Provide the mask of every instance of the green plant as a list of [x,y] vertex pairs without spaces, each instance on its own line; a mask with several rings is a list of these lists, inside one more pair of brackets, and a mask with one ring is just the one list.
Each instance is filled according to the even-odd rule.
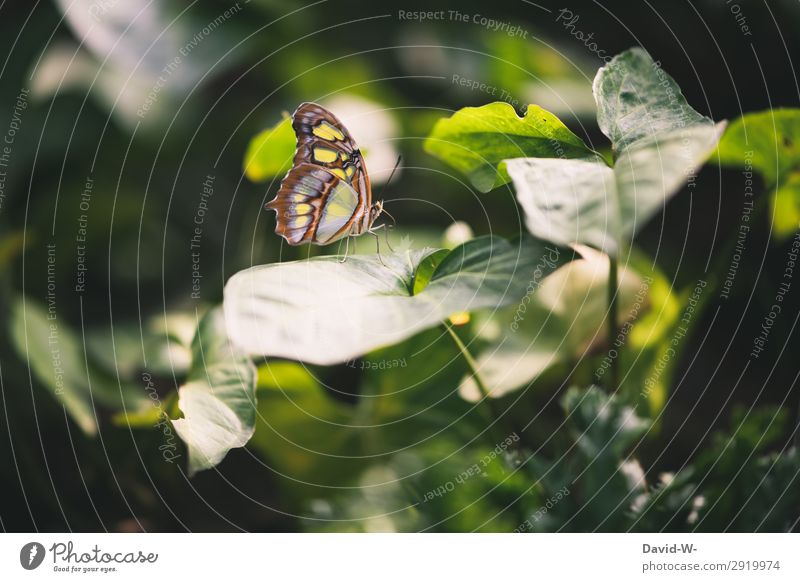
[[[762,173],[776,219],[775,238],[782,241],[798,226],[798,111],[788,110],[744,116],[726,128],[692,109],[671,77],[642,49],[631,49],[599,70],[593,84],[597,124],[609,141],[611,156],[601,155],[551,113],[531,103],[522,118],[505,102],[465,108],[435,123],[423,149],[462,174],[482,193],[512,188],[528,229],[520,237],[479,236],[451,248],[445,244],[378,255],[326,256],[256,266],[234,274],[225,287],[223,305],[170,315],[170,323],[138,338],[138,330],[120,329],[109,343],[104,333],[88,329],[86,346],[63,324],[60,328],[62,378],[52,379],[48,354],[30,357],[30,342],[47,343],[50,329],[45,309],[23,298],[10,324],[14,344],[35,375],[62,401],[72,418],[89,435],[97,431],[98,409],[110,411],[116,423],[133,427],[157,426],[166,417],[187,447],[189,474],[216,467],[232,449],[250,446],[292,481],[288,488],[297,505],[322,520],[346,520],[352,529],[546,531],[708,529],[754,522],[739,515],[727,483],[736,480],[760,490],[782,492],[780,504],[764,510],[764,529],[789,529],[794,525],[776,513],[797,501],[789,489],[797,475],[797,450],[770,454],[752,435],[770,429],[763,413],[735,418],[742,428],[673,476],[657,479],[647,476],[636,457],[637,446],[655,432],[680,352],[675,341],[692,288],[677,289],[636,243],[636,236],[682,187],[694,184],[698,170],[715,151],[721,163]],[[273,180],[285,171],[295,145],[287,119],[253,137],[243,162],[246,175],[255,182]],[[563,422],[536,426],[526,414],[525,400],[549,382],[549,397],[561,399]],[[146,399],[131,385],[143,368],[178,381],[178,390]],[[359,393],[336,394],[323,380],[331,366],[359,369]],[[115,342],[136,346],[132,360],[117,359]],[[749,460],[738,466],[726,452],[731,447]],[[679,352],[664,365],[664,353]]]

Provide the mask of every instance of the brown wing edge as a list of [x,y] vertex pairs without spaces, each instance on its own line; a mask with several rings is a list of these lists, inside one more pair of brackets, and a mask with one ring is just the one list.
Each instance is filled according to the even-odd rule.
[[[275,198],[266,204],[265,208],[276,211],[276,222],[275,233],[283,237],[290,245],[317,244],[316,233],[321,214],[330,194],[339,182],[339,178],[323,167],[308,163],[303,163],[292,168],[283,180]],[[338,231],[337,235],[351,228],[355,220],[362,215],[360,207],[345,225]],[[298,205],[307,205],[308,209],[301,208],[302,212],[298,210]],[[298,226],[294,225],[298,219],[304,223]],[[310,218],[304,220],[305,215]]]

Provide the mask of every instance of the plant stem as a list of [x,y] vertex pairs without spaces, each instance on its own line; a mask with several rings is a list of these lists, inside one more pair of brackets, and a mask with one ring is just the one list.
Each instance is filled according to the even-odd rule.
[[[608,348],[611,350],[616,338],[619,317],[618,312],[618,289],[619,283],[618,262],[617,258],[613,256],[609,256],[608,293]],[[619,353],[616,357],[611,359],[608,390],[613,393],[617,391],[619,384]]]
[[494,441],[493,446],[501,441],[496,433],[496,425],[499,425],[500,419],[500,415],[487,387],[479,372],[477,363],[467,347],[456,333],[448,322],[444,322],[443,325],[459,350],[466,363],[482,397],[481,400],[486,403],[489,414],[491,425],[490,423],[489,431]]

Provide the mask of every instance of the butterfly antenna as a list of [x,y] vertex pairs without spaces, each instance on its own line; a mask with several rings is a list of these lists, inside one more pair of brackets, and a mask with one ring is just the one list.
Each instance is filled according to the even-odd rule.
[[382,196],[386,190],[392,179],[395,173],[402,161],[402,155],[399,155],[395,165],[392,170],[388,179],[383,185],[378,198],[382,198]]
[[383,210],[382,208],[382,213],[387,215],[392,221],[394,226],[396,227],[397,223],[395,219],[392,214],[387,211],[384,206]]

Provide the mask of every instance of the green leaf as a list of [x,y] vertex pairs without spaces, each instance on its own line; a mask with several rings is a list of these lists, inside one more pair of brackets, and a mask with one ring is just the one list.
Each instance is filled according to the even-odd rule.
[[632,408],[625,405],[615,396],[607,396],[600,387],[593,386],[586,390],[574,388],[569,389],[561,402],[570,421],[571,432],[580,450],[590,459],[599,459],[600,455],[605,455],[621,458],[629,446],[644,433],[649,425],[648,421],[637,416]]
[[800,171],[788,175],[782,185],[774,191],[772,199],[773,235],[779,241],[784,240],[800,228]]
[[[730,531],[735,532],[769,531],[790,531],[796,522],[800,500],[798,477],[800,473],[800,458],[796,447],[783,448],[788,417],[787,411],[775,406],[753,408],[738,406],[732,410],[729,432],[717,433],[691,463],[662,484],[636,514],[636,531],[652,531],[665,529],[704,532]],[[776,447],[782,451],[761,456],[767,450]]]
[[78,340],[54,317],[49,320],[47,311],[34,301],[21,297],[16,302],[15,306],[12,310],[11,335],[18,353],[23,360],[28,362],[31,370],[35,375],[55,396],[64,406],[72,418],[85,433],[93,435],[97,432],[97,420],[92,404],[83,355],[78,346]]
[[800,227],[800,109],[778,109],[746,114],[731,123],[720,141],[717,151],[721,165],[741,168],[746,172],[754,169],[761,174],[768,188],[772,191],[771,198],[773,222],[773,236],[779,241],[784,240]]
[[[586,357],[595,344],[602,344],[606,341],[605,324],[608,309],[607,300],[608,257],[587,247],[578,250],[582,257],[562,266],[548,276],[533,276],[528,292],[518,304],[477,325],[488,343],[477,358],[480,373],[490,389],[491,396],[500,397],[533,381],[552,366]],[[642,314],[646,292],[640,292],[643,280],[630,269],[621,269],[619,283],[619,306],[620,317],[623,322]],[[480,392],[471,377],[465,377],[460,388],[462,396],[471,401],[480,400]],[[545,260],[558,264],[558,255],[554,248],[555,255],[546,256]]]
[[80,339],[67,324],[57,317],[57,311],[47,309],[36,302],[21,296],[15,302],[10,327],[10,335],[20,357],[27,362],[32,372],[64,406],[71,417],[86,434],[93,435],[97,432],[97,416],[96,407],[103,406],[117,411],[123,408],[132,412],[142,410],[148,402],[144,391],[135,386],[103,374],[85,354]]
[[598,157],[591,160],[546,159],[530,157],[506,160],[506,169],[516,188],[518,200],[525,210],[528,229],[536,236],[561,244],[576,242],[593,246],[612,256],[617,256],[620,246],[628,246],[635,235],[694,174],[714,149],[724,124],[715,124],[689,107],[672,79],[657,66],[646,52],[637,48],[620,54],[598,72],[594,84],[600,127],[612,141],[617,160],[611,169]]
[[[681,334],[689,330],[679,330],[678,326],[691,292],[687,290],[680,291],[675,289],[674,282],[661,271],[650,257],[632,248],[627,265],[640,275],[646,288],[646,299],[647,307],[636,320],[623,325],[621,330],[624,334],[624,349],[618,349],[621,384],[619,392],[625,401],[636,408],[638,414],[652,418],[658,418],[666,402],[673,374],[680,362],[680,357],[670,357],[674,349],[682,340]],[[595,372],[595,377],[598,382],[608,373],[611,363],[608,353],[604,353],[602,359]]]
[[95,408],[103,407],[113,411],[125,410],[131,413],[147,410],[149,400],[144,390],[119,378],[113,378],[102,372],[81,348],[81,340],[67,323],[58,318],[56,310],[50,310],[26,297],[18,297],[14,304],[10,325],[11,337],[20,357],[28,363],[32,372],[64,406],[71,417],[86,434],[93,435],[97,432],[98,413]]
[[[110,326],[96,327],[87,330],[86,335],[87,350],[93,358],[109,372],[126,376],[145,370],[160,376],[182,375],[187,372],[191,357],[190,346],[196,323],[192,317],[183,313],[169,313],[165,315],[160,315],[140,324],[122,323],[114,326],[113,331]],[[172,332],[188,330],[188,336],[184,333],[169,333],[165,326],[165,318]]]
[[[524,293],[530,274],[546,250],[543,242],[528,237],[518,244],[496,237],[486,236],[469,241],[449,252],[436,269],[427,286],[416,295],[412,295],[414,276],[422,262],[434,252],[429,249],[383,255],[383,262],[375,255],[356,255],[341,264],[337,257],[318,257],[303,261],[259,266],[238,273],[231,278],[225,288],[225,314],[231,339],[249,353],[281,357],[326,365],[347,361],[380,347],[393,344],[440,323],[452,314],[477,309],[491,309],[517,301]],[[570,260],[565,251],[562,261]]]
[[746,114],[732,122],[721,139],[717,151],[720,161],[723,165],[735,167],[744,167],[747,160],[763,177],[768,186],[775,187],[779,178],[800,170],[800,109],[775,109]]
[[597,106],[597,118],[599,127],[611,141],[615,152],[621,152],[637,143],[653,140],[680,129],[697,125],[706,126],[714,125],[712,121],[690,107],[677,84],[643,48],[636,47],[619,54],[598,71],[593,83],[593,89]]
[[256,416],[255,393],[256,371],[251,361],[234,347],[226,337],[224,317],[220,307],[210,312],[201,320],[192,343],[192,362],[187,381],[179,390],[179,407],[184,417],[173,421],[176,432],[187,445],[190,475],[215,466],[222,460],[230,449],[244,446],[254,433]]
[[450,253],[447,249],[440,249],[427,256],[421,261],[416,270],[413,277],[412,291],[412,295],[416,295],[423,291],[430,281],[436,269],[444,258]]
[[583,491],[583,504],[574,515],[578,521],[585,522],[581,530],[598,529],[605,531],[619,531],[627,525],[630,511],[645,500],[646,489],[645,474],[638,461],[626,457],[627,450],[646,433],[650,423],[636,415],[634,409],[625,405],[616,395],[608,395],[594,385],[585,390],[570,387],[562,401],[568,421],[569,430],[576,445],[576,473],[581,476],[580,487]]
[[267,459],[269,463],[284,480],[291,495],[296,495],[302,487],[305,494],[326,492],[318,487],[337,486],[351,482],[371,459],[361,458],[357,430],[353,426],[353,408],[337,401],[328,395],[318,381],[305,366],[296,362],[269,361],[258,368],[258,383],[259,397],[256,430],[250,445]]
[[621,230],[623,221],[617,199],[614,172],[601,161],[524,158],[506,160],[505,166],[516,188],[517,198],[524,211],[528,230],[536,236],[564,245],[575,242],[592,246],[614,256],[618,249],[616,234]]
[[628,527],[630,511],[643,502],[646,495],[645,474],[638,462],[627,456],[628,450],[644,433],[649,423],[637,417],[634,411],[614,395],[608,395],[595,385],[585,389],[570,387],[561,400],[565,415],[563,420],[548,439],[555,447],[549,459],[539,452],[526,458],[519,469],[527,475],[530,487],[540,500],[518,525],[525,531],[622,531]]
[[291,119],[286,117],[275,125],[262,131],[250,140],[244,160],[244,172],[252,182],[262,182],[284,173],[288,170],[296,148],[296,138],[291,123]]
[[462,108],[450,117],[438,121],[424,144],[425,151],[465,174],[479,191],[485,192],[509,182],[509,177],[497,166],[505,159],[519,157],[548,157],[579,158],[592,156],[593,152],[554,115],[536,105],[529,105],[524,117],[519,117],[511,105],[504,102],[495,102],[483,106]]
[[307,368],[294,362],[286,361],[275,361],[259,366],[257,372],[257,388],[259,391],[282,390],[289,388],[293,390],[309,391],[317,389],[319,385],[313,374],[311,374]]

